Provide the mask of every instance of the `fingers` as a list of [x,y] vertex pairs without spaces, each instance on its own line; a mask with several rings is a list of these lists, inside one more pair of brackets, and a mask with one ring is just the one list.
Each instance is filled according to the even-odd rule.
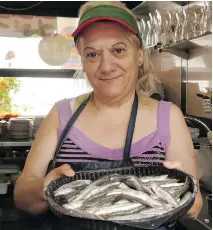
[[68,176],[74,176],[75,174],[75,172],[74,172],[69,164],[63,164],[63,165],[53,170],[55,174],[56,175],[60,177],[61,176],[65,176],[63,175]]
[[178,169],[183,171],[183,166],[181,162],[179,161],[164,161],[163,164],[166,168],[171,169]]
[[59,167],[54,169],[50,172],[48,174],[45,178],[44,182],[44,186],[46,189],[46,187],[50,182],[59,178],[62,176],[70,176],[70,177],[75,175],[75,172],[74,171],[69,164],[63,164],[63,165]]

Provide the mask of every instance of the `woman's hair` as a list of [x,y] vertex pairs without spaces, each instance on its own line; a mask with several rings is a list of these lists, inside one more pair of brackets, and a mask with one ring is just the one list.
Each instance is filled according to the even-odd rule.
[[[142,48],[143,52],[143,63],[139,68],[139,74],[138,78],[137,87],[136,85],[137,92],[141,93],[146,96],[151,96],[152,93],[158,92],[158,90],[156,86],[156,82],[160,82],[155,76],[153,65],[151,61],[149,53],[145,50],[143,45],[142,43],[142,47],[140,47],[140,42],[136,35],[129,31],[128,29],[124,28],[128,38],[132,42],[138,46],[136,47],[141,48]],[[125,4],[118,1],[106,1],[108,2],[102,1],[90,1],[92,2],[88,2],[81,6],[80,10],[79,11],[79,18],[81,18],[86,12],[95,7],[105,5],[110,5],[118,7],[124,10],[130,14],[136,19],[134,15],[131,10],[127,8]],[[81,36],[79,36],[76,41],[76,46],[80,55],[82,50]]]

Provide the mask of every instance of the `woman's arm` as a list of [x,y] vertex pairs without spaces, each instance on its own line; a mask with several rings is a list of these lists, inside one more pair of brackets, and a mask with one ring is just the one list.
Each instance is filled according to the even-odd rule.
[[[189,130],[188,129],[183,115],[181,111],[177,106],[173,105],[171,107],[170,130],[171,134],[171,138],[170,143],[168,149],[166,153],[166,161],[171,161],[170,163],[165,162],[164,165],[168,168],[172,168],[176,167],[177,168],[182,167],[184,171],[185,171],[190,174],[199,182],[198,171],[195,153],[192,141]],[[198,191],[194,204],[187,214],[187,217],[192,218],[196,218],[200,211],[202,207],[203,202],[202,197],[200,192],[199,183],[198,184]],[[175,165],[175,161],[180,162],[180,164]]]
[[38,131],[26,161],[25,166],[22,173],[18,179],[15,185],[14,194],[14,198],[16,206],[21,209],[32,214],[40,214],[44,212],[47,208],[47,204],[46,199],[44,192],[44,186],[48,184],[50,181],[55,179],[62,175],[72,176],[74,174],[68,165],[64,165],[52,171],[46,176],[47,167],[50,161],[53,157],[57,145],[58,139],[57,131],[60,123],[58,112],[56,106],[54,106],[45,119],[41,125]]

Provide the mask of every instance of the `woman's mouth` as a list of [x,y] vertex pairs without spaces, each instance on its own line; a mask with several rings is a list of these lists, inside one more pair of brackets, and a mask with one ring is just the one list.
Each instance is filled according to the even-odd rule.
[[114,80],[120,77],[120,76],[116,77],[110,78],[99,79],[102,81],[109,82]]

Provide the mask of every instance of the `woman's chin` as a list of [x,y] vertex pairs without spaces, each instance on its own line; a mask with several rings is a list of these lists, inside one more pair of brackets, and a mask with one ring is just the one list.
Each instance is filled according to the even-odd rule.
[[113,99],[111,100],[118,98],[122,96],[124,92],[124,90],[120,89],[121,90],[117,89],[111,89],[107,88],[109,89],[104,89],[100,91],[101,97],[107,98],[109,99]]

